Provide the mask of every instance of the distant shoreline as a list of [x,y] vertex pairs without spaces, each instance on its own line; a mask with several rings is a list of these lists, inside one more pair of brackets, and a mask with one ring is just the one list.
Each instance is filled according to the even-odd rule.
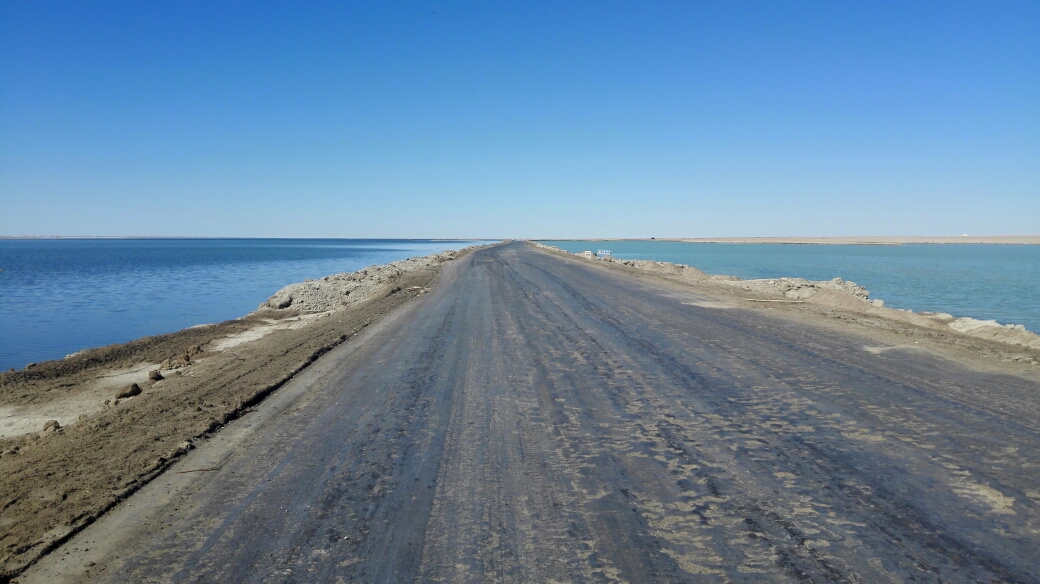
[[537,241],[655,241],[697,243],[767,244],[828,245],[892,245],[915,244],[992,244],[1015,245],[1040,245],[1040,235],[1006,236],[972,236],[883,236],[871,237],[867,236],[853,237],[734,237],[712,238],[610,238],[566,239],[541,239]]
[[267,237],[205,236],[14,236],[0,235],[0,240],[339,240],[362,241],[428,241],[432,242],[477,241],[499,241],[494,239],[464,238],[357,238],[335,237]]
[[[824,245],[892,245],[915,244],[989,244],[1012,245],[1040,245],[1040,235],[969,236],[867,236],[845,237],[729,237],[707,238],[536,238],[529,241],[655,241],[697,243]],[[311,238],[285,237],[220,237],[198,236],[12,236],[0,235],[0,241],[8,240],[309,240],[404,241],[500,241],[496,239],[450,238],[345,238],[333,237]]]

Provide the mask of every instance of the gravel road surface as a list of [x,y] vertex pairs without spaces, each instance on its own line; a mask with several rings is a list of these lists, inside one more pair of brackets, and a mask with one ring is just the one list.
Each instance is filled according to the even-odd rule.
[[352,350],[328,355],[296,399],[274,397],[271,406],[221,433],[161,478],[22,577],[21,581],[324,582],[712,582],[735,581],[884,582],[1040,582],[1040,387],[1030,380],[978,372],[914,349],[864,350],[864,339],[765,316],[759,311],[719,308],[697,297],[510,243],[478,251],[444,267],[436,289]]

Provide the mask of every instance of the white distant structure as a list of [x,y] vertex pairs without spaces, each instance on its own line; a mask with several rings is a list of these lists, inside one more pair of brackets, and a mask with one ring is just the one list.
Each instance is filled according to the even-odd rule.
[[584,257],[589,259],[593,258],[593,253],[591,250],[587,250],[583,252]]
[[611,256],[611,252],[612,251],[608,250],[601,249],[596,252],[597,257],[609,257]]

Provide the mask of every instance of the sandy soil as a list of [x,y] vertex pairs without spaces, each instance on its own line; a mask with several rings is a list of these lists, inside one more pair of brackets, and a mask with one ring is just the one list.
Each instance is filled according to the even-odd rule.
[[56,420],[62,428],[73,424],[82,416],[91,416],[104,408],[106,400],[110,401],[119,390],[133,382],[143,386],[149,382],[149,372],[159,369],[159,363],[141,363],[129,367],[112,369],[103,372],[94,379],[90,379],[79,385],[76,391],[71,391],[55,396],[52,400],[35,404],[17,403],[0,406],[0,438],[18,437],[28,433],[37,432],[50,420]]
[[[37,364],[23,370],[0,373],[0,582],[6,581],[164,471],[199,440],[242,415],[325,353],[398,307],[428,291],[442,263],[465,254],[447,252],[288,287],[271,298],[289,308],[276,309],[266,305],[244,318],[76,353],[64,359]],[[305,285],[310,298],[320,295],[326,309],[319,313],[297,310],[296,301],[286,302],[287,290],[298,292]],[[119,400],[115,395],[134,382],[143,390],[139,395]],[[349,282],[350,301],[341,289],[342,282]],[[163,379],[149,378],[158,369]]]

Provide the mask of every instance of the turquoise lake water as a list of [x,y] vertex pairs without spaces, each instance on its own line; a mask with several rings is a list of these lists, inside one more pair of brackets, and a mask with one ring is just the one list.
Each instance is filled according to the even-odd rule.
[[469,241],[302,239],[119,239],[0,240],[0,370],[24,367],[27,363],[60,358],[75,351],[178,330],[197,324],[218,322],[246,315],[284,285],[402,259],[482,243]]
[[607,249],[618,259],[646,259],[691,265],[711,274],[733,275],[745,279],[758,278],[799,277],[814,280],[827,280],[838,276],[868,288],[872,297],[884,300],[887,306],[916,311],[934,311],[1022,325],[1034,332],[1040,332],[1040,245],[915,244],[911,245],[813,245],[690,243],[655,241],[541,241],[574,252]]

